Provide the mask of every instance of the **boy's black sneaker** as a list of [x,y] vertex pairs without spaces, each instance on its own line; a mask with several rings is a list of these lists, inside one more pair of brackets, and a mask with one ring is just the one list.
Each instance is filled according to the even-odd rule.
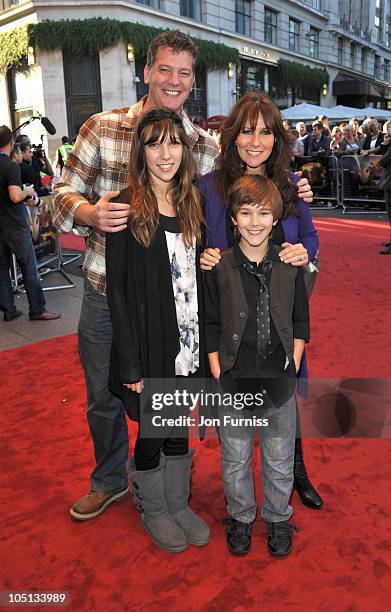
[[267,522],[268,532],[268,549],[271,555],[278,557],[284,557],[290,554],[292,547],[292,531],[298,531],[296,526],[285,521],[280,522]]
[[223,524],[228,525],[227,532],[226,530],[227,545],[230,552],[236,555],[244,555],[248,553],[251,547],[252,523],[245,523],[232,518],[223,518]]

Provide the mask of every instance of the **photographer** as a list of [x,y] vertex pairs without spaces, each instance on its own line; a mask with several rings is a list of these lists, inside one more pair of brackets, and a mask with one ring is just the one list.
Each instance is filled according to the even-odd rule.
[[[19,144],[22,153],[21,176],[23,184],[32,184],[38,196],[47,196],[50,192],[49,188],[41,186],[41,175],[40,177],[41,168],[46,167],[46,164],[50,166],[45,154],[42,149],[37,149],[42,153],[34,154],[30,144],[24,143]],[[42,155],[43,152],[44,158],[40,159],[39,155]],[[46,162],[43,161],[45,158]]]
[[10,157],[14,144],[11,130],[3,124],[0,128],[0,309],[4,314],[4,321],[10,321],[21,316],[22,312],[16,309],[14,301],[13,291],[9,273],[12,251],[15,255],[16,260],[21,270],[24,284],[29,304],[29,315],[31,320],[50,320],[59,318],[61,314],[46,312],[45,301],[38,272],[36,258],[30,230],[24,212],[24,205],[33,206],[37,204],[36,193],[32,185],[23,190],[20,175],[20,167]]

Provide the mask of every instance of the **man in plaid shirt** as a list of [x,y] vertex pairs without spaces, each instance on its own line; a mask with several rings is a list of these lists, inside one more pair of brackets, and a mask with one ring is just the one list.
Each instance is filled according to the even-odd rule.
[[197,46],[189,37],[179,32],[170,31],[159,35],[152,41],[148,51],[144,77],[149,86],[149,95],[129,108],[115,110],[94,115],[82,125],[76,143],[69,155],[60,181],[55,188],[55,223],[59,231],[76,233],[86,238],[87,245],[84,266],[86,276],[83,301],[79,324],[79,352],[86,379],[88,408],[87,417],[94,445],[96,464],[91,476],[91,491],[74,503],[70,511],[73,518],[84,521],[97,516],[111,503],[124,497],[129,491],[125,466],[128,456],[128,433],[123,403],[108,390],[109,365],[112,334],[110,317],[105,294],[106,285],[105,266],[105,232],[120,232],[127,227],[129,205],[109,202],[127,185],[128,168],[131,152],[133,131],[139,117],[144,112],[155,107],[165,107],[181,114],[184,127],[200,173],[205,174],[213,169],[218,150],[213,138],[192,123],[182,108],[194,84],[194,67],[197,56]]

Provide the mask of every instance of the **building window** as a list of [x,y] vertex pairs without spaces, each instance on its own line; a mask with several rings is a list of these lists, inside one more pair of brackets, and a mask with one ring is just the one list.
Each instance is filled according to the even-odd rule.
[[375,26],[377,29],[377,42],[380,43],[382,42],[382,33],[383,11],[383,0],[376,0],[375,24]]
[[351,43],[350,46],[350,67],[353,68],[355,67],[355,47],[354,43]]
[[338,41],[338,64],[343,65],[344,63],[344,59],[343,55],[344,49],[344,43],[343,38],[339,38]]
[[309,42],[309,53],[310,57],[315,58],[319,58],[319,30],[316,29],[312,27],[310,27],[309,36],[308,34]]
[[180,0],[180,15],[186,17],[199,21],[203,20],[202,19],[202,0]]
[[299,50],[299,32],[300,26],[299,22],[296,21],[290,18],[289,23],[289,48],[290,50],[298,52]]
[[152,7],[150,8],[160,9],[160,0],[137,0],[137,3],[147,6]]
[[312,8],[318,11],[321,11],[321,0],[305,0],[306,5],[307,4]]
[[251,2],[248,0],[236,0],[235,14],[236,18],[236,32],[243,35],[250,36],[251,32]]
[[277,43],[277,12],[265,7],[264,16],[264,41],[274,45],[278,44]]
[[361,72],[365,73],[366,71],[366,61],[367,57],[366,54],[366,50],[365,48],[361,48]]
[[384,61],[384,81],[389,82],[390,80],[390,61],[386,59]]
[[380,56],[375,54],[374,61],[374,74],[375,78],[379,79],[381,78],[380,71],[381,71]]

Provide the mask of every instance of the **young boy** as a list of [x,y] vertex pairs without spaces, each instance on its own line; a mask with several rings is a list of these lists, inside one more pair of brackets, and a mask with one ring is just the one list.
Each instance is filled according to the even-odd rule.
[[[224,488],[228,512],[227,546],[233,554],[245,554],[250,550],[252,525],[256,515],[256,510],[251,463],[253,450],[254,422],[262,422],[261,439],[261,452],[264,501],[261,514],[268,527],[268,549],[273,556],[282,557],[291,552],[293,524],[287,523],[293,512],[289,500],[292,491],[296,421],[295,394],[295,379],[305,345],[309,338],[309,310],[302,269],[281,262],[270,238],[273,227],[282,215],[283,205],[279,191],[270,179],[256,175],[245,175],[236,181],[232,188],[229,203],[230,216],[240,237],[239,243],[222,254],[219,264],[205,275],[206,343],[212,376],[221,382],[224,392],[228,389],[233,393],[251,391],[250,406],[239,412],[233,408],[220,407],[220,434]],[[260,411],[263,418],[258,421],[253,416],[255,410]],[[257,408],[260,395],[263,401],[263,408]],[[255,403],[251,407],[251,396]]]

